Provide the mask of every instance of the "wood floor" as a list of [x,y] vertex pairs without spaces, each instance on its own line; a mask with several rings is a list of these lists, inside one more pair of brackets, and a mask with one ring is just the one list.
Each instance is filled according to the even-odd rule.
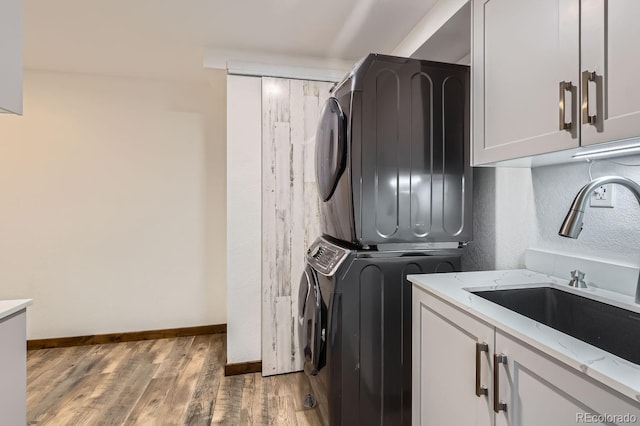
[[27,392],[28,424],[53,425],[269,425],[321,425],[317,410],[307,410],[302,407],[302,397],[310,384],[303,372],[263,378],[260,373],[223,377],[226,348],[226,334],[212,335],[29,351],[27,363],[28,383]]

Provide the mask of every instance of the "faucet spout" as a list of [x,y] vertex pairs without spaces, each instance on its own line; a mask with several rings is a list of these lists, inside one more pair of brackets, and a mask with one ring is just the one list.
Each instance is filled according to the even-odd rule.
[[618,184],[625,187],[631,191],[640,204],[640,185],[630,179],[618,176],[608,176],[599,178],[593,180],[581,188],[577,194],[563,222],[559,231],[560,236],[576,239],[578,237],[582,229],[584,212],[590,197],[594,190],[603,185],[610,184]]
[[[640,204],[640,185],[633,181],[627,178],[616,176],[607,176],[599,178],[593,180],[581,188],[577,194],[563,222],[559,231],[560,236],[577,239],[582,229],[584,212],[591,194],[600,186],[608,184],[618,184],[625,187],[631,191]],[[635,297],[635,302],[640,304],[640,274],[639,274]]]

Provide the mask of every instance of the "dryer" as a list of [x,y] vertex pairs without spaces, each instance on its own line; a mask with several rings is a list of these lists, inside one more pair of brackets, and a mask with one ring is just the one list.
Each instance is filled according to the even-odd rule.
[[437,243],[462,243],[471,240],[471,178],[469,144],[469,67],[465,66],[372,54],[362,60],[346,78],[335,87],[322,109],[316,135],[316,180],[321,201],[321,230],[324,235],[356,245],[361,248],[395,249],[400,245],[428,246]]

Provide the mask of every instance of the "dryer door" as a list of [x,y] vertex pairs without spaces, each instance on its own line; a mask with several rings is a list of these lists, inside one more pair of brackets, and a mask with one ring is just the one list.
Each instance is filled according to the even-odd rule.
[[304,369],[307,374],[315,376],[325,363],[325,350],[326,320],[327,310],[325,305],[322,300],[320,289],[315,271],[308,265],[301,278],[299,292],[299,320],[300,324],[299,335],[300,346],[302,350],[304,358]]
[[337,183],[345,168],[346,162],[346,121],[345,116],[336,98],[331,97],[325,103],[321,112],[316,134],[316,179],[319,195],[324,202],[330,199],[336,187]]

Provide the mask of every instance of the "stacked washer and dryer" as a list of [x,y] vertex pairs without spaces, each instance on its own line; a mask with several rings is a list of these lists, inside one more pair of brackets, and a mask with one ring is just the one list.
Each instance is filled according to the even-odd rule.
[[411,422],[411,284],[405,279],[408,274],[460,271],[462,248],[471,238],[471,179],[469,149],[469,67],[372,54],[362,60],[346,78],[333,89],[322,110],[316,137],[316,178],[321,204],[321,235],[308,250],[306,267],[300,283],[299,296],[300,345],[304,355],[304,370],[310,377],[311,389],[304,402],[309,406],[315,406],[324,422],[331,425],[379,424],[408,426]]

